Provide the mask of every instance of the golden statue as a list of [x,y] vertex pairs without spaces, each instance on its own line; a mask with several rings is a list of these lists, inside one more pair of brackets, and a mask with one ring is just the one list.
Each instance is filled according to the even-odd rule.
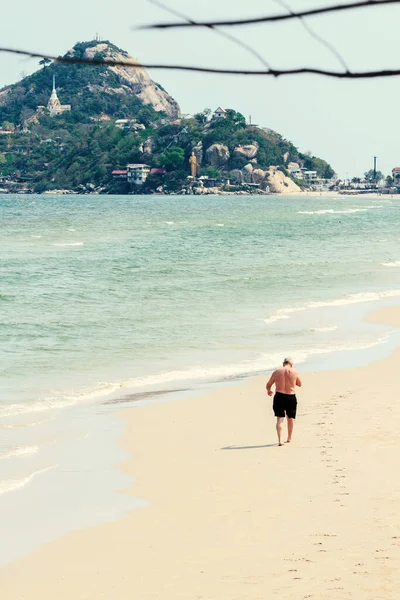
[[194,152],[193,151],[189,159],[189,162],[191,166],[191,174],[194,179],[197,175],[197,171],[198,165],[197,158]]

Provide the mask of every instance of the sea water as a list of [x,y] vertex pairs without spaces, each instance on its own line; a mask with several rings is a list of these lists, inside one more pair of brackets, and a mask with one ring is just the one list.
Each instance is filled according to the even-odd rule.
[[92,434],[91,416],[109,403],[175,390],[191,390],[202,385],[265,372],[277,366],[286,353],[293,356],[297,364],[337,364],[337,357],[359,357],[367,348],[384,347],[390,337],[390,328],[370,325],[362,320],[368,310],[400,299],[399,200],[391,197],[166,196],[6,196],[0,196],[0,320],[1,386],[0,409],[0,495],[15,495],[41,479],[53,477],[65,462],[64,444],[75,447]]

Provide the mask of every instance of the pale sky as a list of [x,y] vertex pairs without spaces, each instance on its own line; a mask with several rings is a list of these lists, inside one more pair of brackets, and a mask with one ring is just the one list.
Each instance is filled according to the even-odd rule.
[[[207,107],[214,109],[221,106],[238,110],[255,123],[278,131],[303,151],[308,151],[329,161],[342,177],[360,175],[373,166],[373,155],[378,156],[378,168],[388,175],[393,166],[400,166],[400,149],[398,139],[398,96],[400,89],[400,77],[365,81],[340,81],[314,76],[292,76],[279,79],[180,73],[155,70],[149,73],[180,103],[183,113],[193,114]],[[215,66],[260,68],[260,63],[243,49],[207,30],[134,31],[132,27],[149,22],[174,19],[146,0],[120,0],[116,3],[90,0],[70,0],[57,6],[53,0],[15,0],[3,6],[0,27],[1,45],[59,55],[64,53],[78,41],[88,41],[95,37],[96,32],[144,62],[182,63]],[[399,4],[311,18],[307,21],[318,34],[333,43],[353,70],[400,68],[398,50]],[[298,21],[282,24],[261,25],[228,30],[256,48],[274,68],[305,66],[340,68],[338,61],[329,51],[312,39]],[[197,19],[256,16],[283,11],[273,0],[254,0],[250,3],[242,0],[163,0],[169,6]],[[38,61],[2,54],[0,58],[0,87],[19,80],[22,72],[30,73],[37,69]],[[337,0],[286,0],[296,10],[333,3]]]

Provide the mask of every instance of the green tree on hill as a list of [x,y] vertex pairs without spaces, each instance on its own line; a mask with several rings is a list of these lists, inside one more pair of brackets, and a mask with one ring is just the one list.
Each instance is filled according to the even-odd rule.
[[165,167],[167,171],[174,171],[181,170],[184,165],[185,159],[185,154],[183,149],[179,147],[175,146],[165,151],[159,158],[159,162],[161,166]]

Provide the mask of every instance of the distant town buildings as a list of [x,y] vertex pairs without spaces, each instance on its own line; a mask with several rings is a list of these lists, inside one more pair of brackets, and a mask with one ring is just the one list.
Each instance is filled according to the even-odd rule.
[[400,180],[400,167],[395,167],[392,169],[392,173],[393,183],[397,184]]

